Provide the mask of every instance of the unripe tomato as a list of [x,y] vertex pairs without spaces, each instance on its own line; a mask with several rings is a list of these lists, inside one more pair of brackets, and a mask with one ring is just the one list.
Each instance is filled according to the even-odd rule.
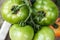
[[18,24],[16,24],[12,25],[12,27],[10,29],[9,33],[11,40],[32,40],[34,35],[34,31],[32,27],[28,25],[24,26],[22,26]]
[[6,0],[5,4],[4,2],[2,6],[1,12],[3,19],[10,23],[14,24],[22,21],[25,21],[29,14],[29,10],[27,6],[26,7],[25,3],[20,0]]
[[43,28],[37,32],[34,37],[34,40],[54,40],[55,38],[55,36],[53,30],[48,27],[49,26],[43,26],[45,27],[41,27]]

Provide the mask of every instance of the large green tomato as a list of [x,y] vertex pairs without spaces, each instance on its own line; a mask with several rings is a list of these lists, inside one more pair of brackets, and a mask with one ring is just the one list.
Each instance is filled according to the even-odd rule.
[[51,30],[48,26],[43,26],[45,27],[41,27],[43,28],[35,34],[34,40],[55,40],[55,36],[53,30],[52,32],[52,28]]
[[27,6],[25,5],[26,4],[19,0],[8,0],[4,3],[3,3],[1,11],[3,19],[13,24],[16,23],[23,21],[27,18],[29,14],[29,10]]
[[26,26],[22,26],[18,24],[16,24],[12,25],[12,27],[10,29],[9,33],[11,40],[32,40],[34,35],[34,31],[31,26],[27,25]]
[[34,17],[34,21],[39,24],[42,25],[49,25],[53,23],[54,23],[58,16],[58,9],[56,5],[50,0],[36,0],[36,1],[33,5],[34,15],[33,13]]

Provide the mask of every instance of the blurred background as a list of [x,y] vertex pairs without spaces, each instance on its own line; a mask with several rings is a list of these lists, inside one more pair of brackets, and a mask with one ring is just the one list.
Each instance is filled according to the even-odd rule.
[[[4,20],[2,19],[2,16],[1,16],[1,7],[2,5],[5,0],[0,0],[0,26],[1,26]],[[58,17],[60,17],[60,0],[52,0],[56,4],[59,10],[59,16]],[[5,40],[10,40],[10,38],[9,38],[9,32]],[[60,40],[60,37],[56,37],[56,39],[55,40]],[[0,27],[1,28],[1,27]]]
[[4,1],[5,0],[0,0],[0,26],[1,26],[3,22],[1,14],[1,6]]

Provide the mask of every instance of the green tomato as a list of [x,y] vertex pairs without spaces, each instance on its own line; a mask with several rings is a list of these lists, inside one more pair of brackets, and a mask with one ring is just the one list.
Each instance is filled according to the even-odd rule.
[[47,26],[43,26],[45,27],[41,27],[43,28],[35,34],[34,40],[54,40],[55,38],[54,32],[51,30],[53,29],[51,29]]
[[26,18],[27,18],[29,14],[29,10],[27,6],[26,7],[25,3],[21,2],[23,1],[17,0],[19,1],[15,0],[8,0],[4,3],[3,3],[1,11],[3,19],[13,24],[16,23],[26,20]]
[[50,0],[36,0],[36,1],[33,5],[34,15],[33,13],[34,17],[34,21],[39,24],[42,25],[49,25],[55,22],[58,16],[58,9],[56,5]]
[[12,25],[12,27],[10,29],[9,33],[11,40],[32,40],[34,35],[34,31],[31,26],[27,25],[26,26],[22,26],[18,24],[16,24]]

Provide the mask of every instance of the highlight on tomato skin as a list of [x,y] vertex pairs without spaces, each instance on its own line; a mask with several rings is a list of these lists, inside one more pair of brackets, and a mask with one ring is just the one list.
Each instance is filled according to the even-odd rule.
[[60,18],[58,18],[55,23],[55,25],[53,24],[54,25],[50,25],[50,28],[55,32],[55,36],[58,37],[60,37]]

